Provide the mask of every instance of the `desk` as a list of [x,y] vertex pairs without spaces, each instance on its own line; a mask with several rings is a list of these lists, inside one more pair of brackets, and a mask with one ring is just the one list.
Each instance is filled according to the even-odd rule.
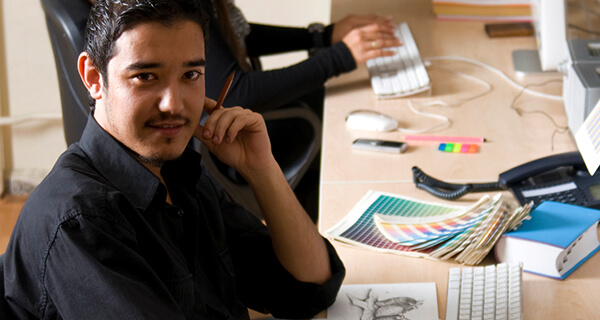
[[[522,95],[515,105],[520,109],[530,111],[541,110],[556,122],[556,126],[545,116],[538,113],[518,115],[511,107],[513,100],[521,91],[493,72],[468,63],[455,61],[434,61],[428,71],[433,85],[431,96],[423,95],[400,99],[377,100],[372,92],[365,67],[328,82],[325,103],[320,189],[320,231],[324,233],[342,219],[365,193],[371,189],[403,195],[427,201],[444,202],[413,186],[411,166],[417,165],[425,172],[439,179],[455,182],[482,182],[497,181],[499,173],[525,162],[549,155],[576,150],[574,138],[569,134],[554,134],[556,127],[566,126],[567,121],[561,101],[538,98],[528,94]],[[407,21],[423,58],[443,56],[459,56],[477,60],[500,70],[523,85],[538,84],[561,77],[555,74],[532,77],[519,80],[512,70],[512,51],[516,49],[535,49],[535,41],[532,37],[497,39],[490,39],[485,35],[483,22],[437,21],[433,15],[430,0],[382,0],[366,2],[358,0],[332,0],[332,22],[348,14],[376,12],[393,15],[395,22]],[[489,83],[494,89],[484,96],[455,107],[416,107],[424,111],[445,115],[452,120],[451,126],[430,134],[486,137],[490,141],[483,144],[478,154],[455,154],[438,152],[435,144],[411,146],[404,154],[395,155],[353,151],[350,143],[358,137],[400,140],[403,134],[399,132],[377,133],[350,131],[345,126],[344,117],[354,109],[369,109],[381,111],[399,119],[401,127],[416,129],[430,127],[438,121],[415,116],[409,109],[408,101],[425,102],[439,99],[449,102],[476,95],[485,90],[485,86],[439,67],[439,66],[476,77]],[[595,255],[565,280],[559,281],[524,273],[523,286],[525,319],[590,319],[600,312],[600,255]],[[374,252],[350,247],[333,242],[347,268],[346,284],[405,282],[436,282],[440,319],[445,317],[448,269],[458,264]],[[557,82],[533,89],[560,96],[562,83]],[[471,194],[458,201],[463,204],[470,204],[484,194]],[[493,257],[487,257],[483,264],[494,263]]]

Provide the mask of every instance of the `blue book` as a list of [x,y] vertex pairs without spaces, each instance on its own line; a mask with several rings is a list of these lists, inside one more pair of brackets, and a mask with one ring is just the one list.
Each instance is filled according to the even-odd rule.
[[523,221],[522,225],[516,230],[504,233],[498,241],[494,249],[497,262],[505,262],[522,261],[524,271],[558,279],[564,279],[585,261],[600,249],[600,243],[597,232],[597,226],[600,219],[600,210],[556,202],[546,201],[537,206],[530,214],[531,219]]

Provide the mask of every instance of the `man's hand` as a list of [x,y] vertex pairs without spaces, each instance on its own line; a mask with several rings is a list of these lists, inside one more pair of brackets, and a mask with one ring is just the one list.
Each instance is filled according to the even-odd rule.
[[273,248],[281,264],[297,279],[304,282],[325,283],[331,276],[330,262],[325,244],[318,231],[298,201],[273,156],[264,120],[261,115],[240,107],[230,108],[217,108],[214,100],[206,98],[205,109],[210,116],[203,126],[199,125],[194,135],[222,161],[237,170],[246,180],[252,189],[271,233]]
[[275,163],[272,153],[265,123],[261,115],[250,110],[239,107],[230,108],[216,107],[216,102],[206,97],[204,107],[209,116],[203,127],[200,124],[193,135],[198,139],[223,162],[232,167],[243,175],[253,172],[259,172],[267,168]]
[[350,15],[339,21],[334,26],[332,37],[332,44],[342,40],[350,50],[357,64],[363,63],[370,59],[382,56],[391,56],[395,52],[384,49],[403,45],[395,35],[395,26],[391,21],[391,17],[381,17],[374,14],[365,16]]

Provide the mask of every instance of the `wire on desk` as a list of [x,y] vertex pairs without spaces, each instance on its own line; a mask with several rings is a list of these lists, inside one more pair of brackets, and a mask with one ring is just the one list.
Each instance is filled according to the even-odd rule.
[[443,70],[449,72],[454,73],[460,76],[468,79],[478,83],[486,87],[486,90],[473,96],[456,101],[458,102],[449,103],[444,101],[438,100],[433,101],[426,103],[422,103],[422,105],[426,105],[431,106],[435,105],[450,106],[450,107],[459,106],[464,103],[470,101],[474,100],[485,95],[493,90],[493,87],[487,82],[476,77],[457,71],[447,68],[439,66],[435,66],[429,62],[427,65],[435,67]]
[[517,88],[521,90],[524,90],[528,93],[540,97],[561,101],[563,100],[562,96],[553,95],[531,90],[526,87],[521,85],[517,83],[501,71],[500,70],[481,62],[473,59],[456,56],[441,56],[437,57],[433,57],[425,58],[424,61],[447,60],[452,60],[465,62],[473,64],[479,66],[483,68],[499,75],[510,84]]
[[527,114],[540,114],[544,116],[550,120],[553,124],[555,128],[551,137],[551,150],[554,151],[554,139],[557,133],[559,134],[563,134],[568,132],[568,126],[560,126],[549,114],[545,112],[540,110],[528,111],[517,108],[516,105],[517,100],[522,96],[527,88],[533,86],[544,86],[550,83],[557,82],[562,82],[562,80],[553,79],[539,84],[531,84],[524,87],[524,90],[521,90],[514,98],[511,104],[511,109],[515,110],[516,113],[520,116]]
[[[435,125],[430,128],[425,129],[417,130],[402,128],[398,128],[397,130],[402,132],[413,133],[423,133],[440,129],[451,125],[451,121],[448,117],[432,113],[428,113],[420,111],[414,108],[412,100],[408,100],[410,110],[415,114],[431,118],[442,120],[442,123]],[[415,102],[417,104],[422,105],[421,103]]]
[[583,27],[573,24],[568,24],[567,26],[572,29],[573,29],[586,33],[593,35],[600,35],[600,32],[598,31],[587,29]]
[[[523,86],[517,83],[506,75],[501,71],[493,67],[479,61],[472,59],[456,56],[440,56],[438,57],[431,57],[423,59],[426,66],[432,66],[431,61],[444,60],[452,60],[470,63],[476,65],[499,75],[510,84],[521,90],[521,91],[513,101],[511,107],[521,115],[520,111],[514,108],[515,102],[522,94],[526,92],[535,96],[554,100],[563,101],[562,96],[553,95],[531,90],[528,87],[536,85],[531,85]],[[474,96],[466,98],[453,103],[449,103],[441,100],[437,100],[424,103],[420,102],[414,102],[422,106],[432,106],[436,105],[447,106],[458,106],[466,102],[476,99],[489,93],[493,88],[490,84],[476,77],[463,73],[439,66],[434,67],[458,74],[458,75],[477,82],[488,88],[485,91]],[[402,128],[398,128],[398,131],[413,133],[423,133],[443,128],[451,124],[451,120],[447,117],[441,115],[419,111],[414,108],[413,101],[408,100],[411,111],[415,114],[441,120],[444,122],[430,128],[419,130],[415,130]],[[557,129],[553,134],[552,139],[552,149],[554,148],[553,143],[554,137],[556,133],[562,133],[563,127],[558,126],[554,120],[547,114],[541,111],[538,112],[546,115],[554,124]],[[552,80],[548,82],[560,81],[558,80]],[[526,112],[529,113],[536,113],[534,112]]]
[[580,5],[575,4],[567,1],[567,5],[569,9],[576,9],[580,10],[584,13],[587,25],[587,28],[581,27],[581,26],[569,23],[567,26],[569,28],[578,30],[589,34],[596,35],[600,35],[600,32],[593,30],[593,24],[590,18],[590,15],[594,15],[596,17],[600,17],[600,13],[597,12],[591,8],[588,7],[587,3],[582,1]]
[[[473,81],[477,82],[486,87],[486,90],[471,97],[466,98],[450,103],[441,100],[437,100],[426,102],[413,102],[412,100],[408,100],[410,110],[414,113],[421,116],[442,120],[442,123],[438,124],[426,129],[416,130],[402,128],[398,128],[398,131],[412,133],[424,133],[444,128],[451,125],[451,120],[447,117],[442,115],[420,111],[414,108],[413,103],[423,106],[437,106],[435,105],[453,107],[459,106],[464,103],[481,97],[492,91],[493,87],[489,83],[470,75],[439,66],[435,66],[438,68],[458,75]],[[432,66],[431,62],[426,64],[428,67]]]

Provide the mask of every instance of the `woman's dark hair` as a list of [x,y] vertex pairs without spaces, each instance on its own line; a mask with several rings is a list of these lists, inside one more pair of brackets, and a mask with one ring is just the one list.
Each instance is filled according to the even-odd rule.
[[239,39],[235,33],[231,22],[230,11],[230,5],[227,0],[214,0],[213,2],[215,7],[216,17],[216,24],[219,28],[222,35],[241,68],[248,72],[251,68],[247,60],[248,55],[245,49],[240,42],[245,40],[243,39]]
[[87,23],[84,44],[84,49],[89,55],[92,62],[102,75],[106,85],[108,85],[107,70],[108,63],[114,54],[114,47],[117,40],[123,33],[141,23],[152,22],[159,22],[167,26],[171,26],[176,22],[183,20],[195,22],[202,28],[206,43],[208,36],[208,17],[201,2],[197,0],[98,0],[92,7]]

